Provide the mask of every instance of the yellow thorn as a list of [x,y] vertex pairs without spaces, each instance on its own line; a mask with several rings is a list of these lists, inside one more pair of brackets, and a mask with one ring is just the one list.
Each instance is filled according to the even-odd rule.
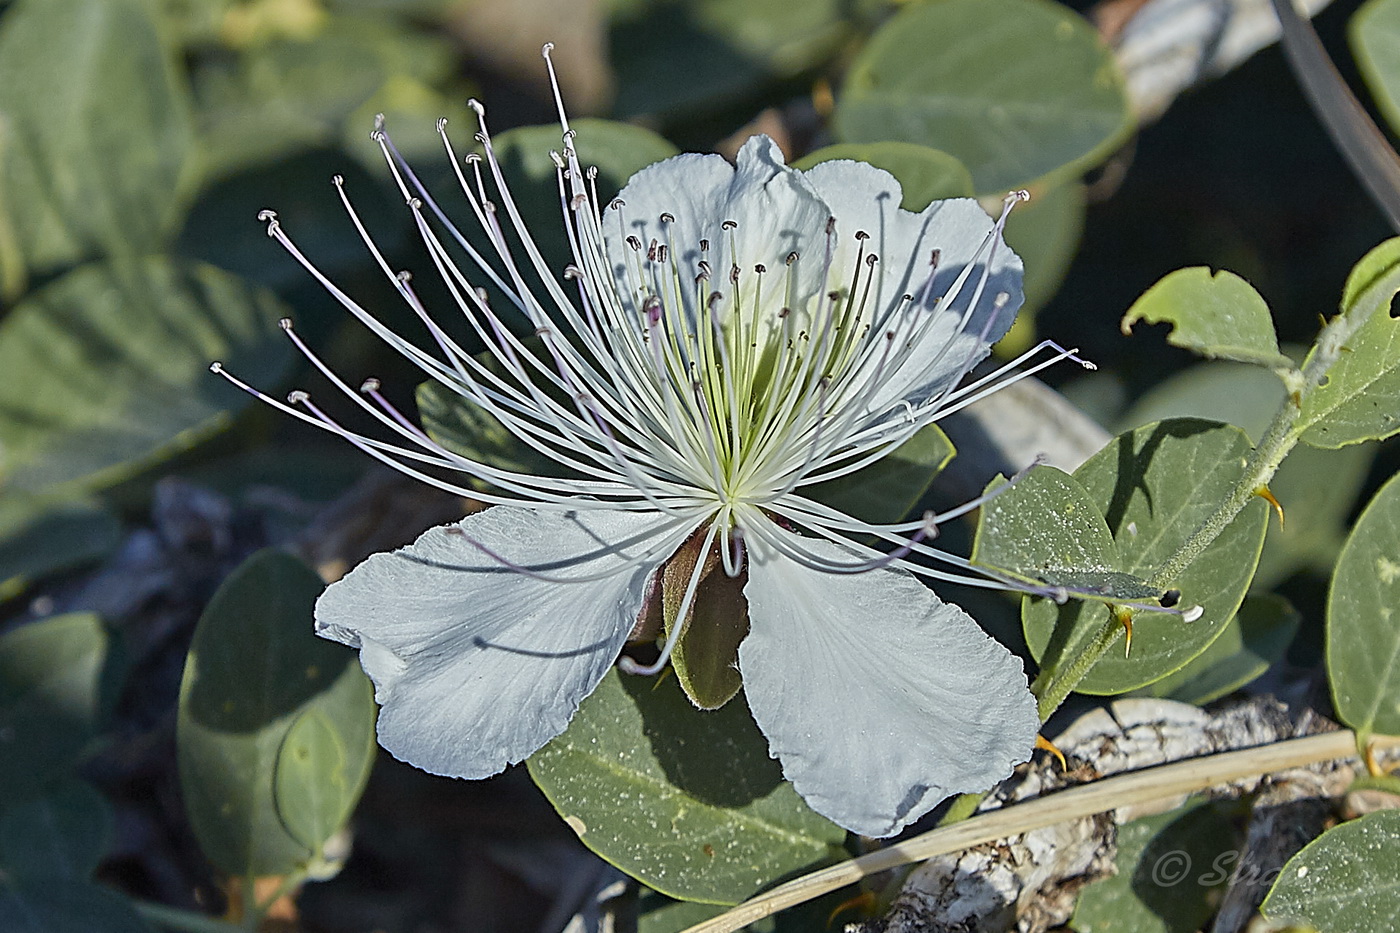
[[844,912],[854,910],[868,916],[873,910],[876,905],[876,898],[873,892],[865,891],[835,906],[828,915],[827,927],[833,926],[837,917]]
[[1362,757],[1368,772],[1371,777],[1382,777],[1387,776],[1388,772],[1377,760],[1375,756],[1375,746],[1372,740],[1368,739],[1364,748]]
[[1133,633],[1133,614],[1131,610],[1116,608],[1113,611],[1115,619],[1123,626],[1125,633],[1125,659],[1130,655]]
[[812,90],[812,104],[818,115],[824,118],[829,118],[834,111],[835,104],[834,95],[830,83],[824,78],[820,78],[815,83]]
[[1041,735],[1037,735],[1035,745],[1036,748],[1051,753],[1058,761],[1062,771],[1068,771],[1067,761],[1063,753],[1051,742]]
[[1283,528],[1285,521],[1284,509],[1278,500],[1267,486],[1260,486],[1253,493],[1270,503],[1274,510],[1278,518],[1281,530]]

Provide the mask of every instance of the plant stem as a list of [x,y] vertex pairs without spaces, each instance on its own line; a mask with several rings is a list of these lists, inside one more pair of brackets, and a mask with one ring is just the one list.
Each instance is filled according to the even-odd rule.
[[132,903],[137,912],[147,920],[163,928],[191,933],[238,933],[241,927],[206,915],[147,901],[133,900]]

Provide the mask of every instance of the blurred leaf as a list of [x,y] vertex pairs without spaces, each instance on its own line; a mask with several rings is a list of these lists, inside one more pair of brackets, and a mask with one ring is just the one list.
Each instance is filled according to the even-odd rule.
[[120,540],[120,521],[100,503],[89,501],[53,502],[10,494],[0,499],[0,601],[10,598],[22,591],[32,580],[98,560],[116,547]]
[[1340,312],[1355,328],[1326,373],[1325,382],[1305,395],[1297,428],[1305,443],[1329,449],[1373,439],[1385,439],[1400,430],[1400,322],[1395,319],[1392,301],[1400,287],[1400,238],[1391,239],[1374,248],[1352,269],[1344,289]]
[[832,857],[846,833],[808,808],[783,778],[744,702],[733,702],[714,712],[697,711],[673,681],[621,676],[612,670],[580,709],[567,730],[528,760],[531,776],[591,850],[650,887],[679,899],[726,904],[738,903],[780,877]]
[[1142,319],[1151,324],[1166,322],[1172,326],[1167,342],[1210,358],[1222,358],[1282,369],[1292,369],[1293,362],[1279,351],[1271,313],[1263,298],[1242,278],[1224,270],[1213,273],[1206,267],[1191,267],[1170,273],[1155,284],[1131,306],[1121,322],[1123,333],[1129,334],[1134,323]]
[[1369,0],[1351,18],[1348,24],[1350,42],[1359,67],[1376,103],[1393,130],[1400,130],[1400,3],[1395,0]]
[[[1349,524],[1350,514],[1376,452],[1370,445],[1356,445],[1334,451],[1300,445],[1292,450],[1270,482],[1270,489],[1285,509],[1285,524],[1271,520],[1260,564],[1252,586],[1257,591],[1266,590],[1299,570],[1314,568],[1330,572]],[[1286,389],[1273,373],[1254,365],[1218,362],[1198,364],[1175,374],[1148,392],[1119,420],[1120,429],[1172,417],[1208,418],[1236,425],[1257,441],[1286,400]]]
[[1339,557],[1330,587],[1327,610],[1327,668],[1337,717],[1363,737],[1375,731],[1400,735],[1400,476],[1393,476],[1379,491],[1360,516]]
[[1070,179],[1099,162],[1125,139],[1133,127],[1117,66],[1091,26],[1069,8],[1044,0],[930,0],[907,6],[877,31],[852,64],[834,118],[834,132],[844,142],[906,141],[944,150],[961,160],[971,172],[978,193],[995,194],[1041,179]]
[[212,267],[149,256],[136,262],[90,263],[71,272],[22,301],[0,325],[0,369],[7,377],[0,385],[0,482],[17,491],[72,484],[88,489],[119,481],[150,463],[187,448],[227,424],[230,412],[247,405],[249,398],[207,371],[211,361],[224,360],[232,371],[257,385],[274,386],[289,364],[292,350],[275,323],[286,312],[271,293],[251,290],[245,283]]
[[109,890],[87,883],[68,880],[34,880],[18,883],[0,875],[0,929],[8,933],[152,933],[151,929],[125,898]]
[[[430,380],[418,385],[415,396],[422,426],[433,439],[454,453],[503,469],[534,475],[557,476],[565,469],[548,457],[517,439],[499,419],[476,404],[468,401],[440,381]],[[492,487],[483,481],[463,474],[463,481],[474,488],[485,490]]]
[[911,212],[921,212],[934,200],[964,197],[970,197],[974,194],[970,172],[956,158],[942,151],[911,143],[897,142],[877,142],[864,144],[838,144],[825,147],[809,154],[793,163],[791,167],[805,171],[823,162],[835,160],[849,160],[865,162],[891,173],[900,183],[903,195],[900,207]]
[[1301,622],[1301,616],[1285,598],[1272,594],[1260,594],[1246,597],[1237,613],[1224,630],[1203,652],[1178,671],[1153,683],[1139,691],[1142,695],[1165,698],[1201,706],[1227,695],[1251,682],[1284,656]]
[[1026,272],[1023,284],[1026,300],[1016,322],[1033,323],[1032,313],[1051,299],[1058,289],[1078,249],[1084,223],[1085,205],[1085,188],[1078,180],[1072,180],[1033,193],[1032,200],[1016,207],[1009,215],[1005,230],[1005,240],[1024,261]]
[[[1080,467],[1073,475],[1105,517],[1120,551],[1119,570],[1148,580],[1218,506],[1236,482],[1250,451],[1250,443],[1238,428],[1187,418],[1147,425],[1120,436]],[[1112,695],[1145,686],[1177,670],[1206,649],[1226,627],[1247,591],[1257,563],[1268,519],[1264,502],[1251,503],[1177,579],[1162,582],[1181,591],[1181,607],[1202,606],[1203,616],[1191,624],[1174,615],[1138,614],[1129,658],[1110,652],[1102,658],[1077,688],[1080,693]],[[1102,603],[1074,601],[1059,607],[1052,600],[1025,598],[1022,607],[1026,638],[1033,655],[1045,666],[1064,664],[1086,648],[1108,619],[1109,610]]]
[[[338,142],[344,137],[349,117],[393,80],[429,86],[450,76],[454,66],[452,48],[445,39],[410,30],[392,19],[336,17],[308,39],[280,38],[252,45],[240,52],[205,58],[194,73],[194,85],[206,162],[211,175],[223,176],[311,148]],[[356,130],[366,141],[373,124],[368,119]],[[427,129],[432,132],[437,113],[427,118]]]
[[89,784],[72,778],[51,787],[41,796],[18,800],[6,800],[4,809],[0,810],[0,873],[15,878],[41,880],[49,879],[81,882],[90,878],[107,851],[111,840],[113,815],[107,800]]
[[1076,933],[1189,933],[1201,929],[1215,911],[1219,891],[1230,877],[1229,867],[1221,868],[1222,857],[1234,856],[1235,835],[1228,821],[1208,802],[1196,801],[1166,813],[1136,819],[1118,828],[1115,876],[1088,885],[1080,892],[1071,923]]
[[715,108],[739,97],[749,97],[776,79],[788,78],[817,65],[836,52],[849,30],[843,0],[634,0],[617,4],[610,43],[617,91],[614,113],[623,120],[646,114],[674,116],[678,112]]
[[[383,185],[344,153],[319,150],[265,166],[243,171],[210,185],[193,205],[179,243],[180,253],[212,264],[283,294],[299,286],[321,299],[323,291],[302,266],[266,234],[267,225],[257,218],[262,209],[276,209],[284,230],[323,273],[333,277],[347,270],[373,270],[371,257],[331,184],[333,173],[341,174],[347,194],[381,250],[391,254],[400,244],[409,220],[400,197],[389,198]],[[297,301],[298,330],[306,336],[307,315],[317,307],[310,301]],[[338,324],[346,312],[332,297],[323,299]]]
[[957,453],[953,444],[937,424],[929,424],[884,458],[854,473],[801,488],[803,494],[864,521],[879,524],[897,522],[904,518],[929,488],[936,477]]
[[673,900],[644,888],[639,898],[638,910],[637,933],[679,933],[695,925],[718,915],[728,909],[726,905],[717,905]]
[[74,613],[24,625],[0,636],[0,785],[11,796],[30,792],[77,761],[102,726],[113,702],[120,672],[109,634],[95,614]]
[[[267,549],[252,556],[225,581],[201,616],[186,664],[178,708],[177,749],[182,792],[193,829],[207,857],[224,872],[236,877],[285,874],[313,860],[317,844],[304,841],[329,826],[331,813],[349,813],[362,790],[374,755],[372,687],[349,650],[313,635],[312,607],[323,586],[319,578],[294,557]],[[315,806],[315,812],[295,814],[288,825],[287,807]],[[328,754],[325,739],[331,733],[341,745]],[[322,784],[314,788],[293,786],[301,779]],[[314,724],[297,726],[312,711]]]
[[[183,210],[182,181],[192,143],[187,93],[160,42],[145,0],[21,0],[0,21],[0,270],[9,270],[18,252],[33,270],[47,270],[104,253],[131,255],[157,250],[177,226]],[[0,291],[16,292],[15,282],[0,280]]]
[[1259,910],[1268,919],[1307,923],[1328,933],[1369,933],[1400,928],[1400,877],[1394,870],[1400,862],[1400,809],[1375,812],[1328,830],[1301,850],[1286,863]]

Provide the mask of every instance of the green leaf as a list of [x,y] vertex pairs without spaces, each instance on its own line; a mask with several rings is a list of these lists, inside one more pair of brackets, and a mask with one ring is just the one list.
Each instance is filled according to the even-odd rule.
[[1136,819],[1118,828],[1115,876],[1089,885],[1080,893],[1071,924],[1076,933],[1191,933],[1202,928],[1214,912],[1219,892],[1232,873],[1235,835],[1228,821],[1208,802],[1196,801],[1169,812]]
[[32,791],[76,762],[102,726],[113,702],[120,672],[109,635],[96,615],[76,612],[25,625],[0,636],[0,787],[15,795]]
[[890,454],[861,470],[843,477],[803,487],[803,494],[864,521],[875,523],[890,523],[902,520],[926,492],[938,474],[955,456],[956,451],[951,441],[938,425],[930,423]]
[[[1097,505],[1074,478],[1051,466],[1036,466],[1013,487],[1000,492],[982,507],[971,561],[1025,580],[1072,588],[1078,596],[1084,588],[1103,591],[1094,595],[1130,600],[1160,597],[1161,590],[1143,589],[1142,582],[1121,573],[1119,550]],[[1005,481],[997,480],[987,490],[992,493]],[[1116,588],[1125,584],[1131,589],[1126,594]]]
[[1393,129],[1400,130],[1400,3],[1395,0],[1369,0],[1351,18],[1348,25],[1348,34],[1357,63],[1378,107]]
[[[190,822],[206,855],[223,871],[236,877],[286,874],[313,861],[318,846],[340,826],[331,815],[349,813],[363,788],[374,754],[372,686],[355,661],[354,652],[312,634],[312,608],[323,586],[319,578],[294,557],[267,549],[250,557],[221,585],[198,623],[182,681],[177,722],[177,751],[182,792]],[[328,734],[340,745],[328,751]],[[296,786],[301,780],[322,786]]]
[[1214,273],[1204,266],[1176,270],[1158,281],[1131,306],[1121,322],[1123,333],[1129,334],[1134,323],[1142,319],[1151,324],[1166,322],[1172,326],[1167,342],[1210,358],[1221,358],[1287,370],[1293,369],[1293,362],[1279,351],[1270,310],[1264,300],[1247,281],[1223,269]]
[[289,833],[308,848],[316,849],[344,824],[358,798],[364,773],[363,761],[351,762],[344,742],[335,725],[317,708],[308,708],[298,717],[287,732],[277,755],[274,794],[278,815]]
[[[1326,371],[1324,383],[1306,393],[1297,427],[1303,442],[1328,449],[1374,439],[1383,439],[1400,431],[1400,326],[1390,305],[1400,286],[1400,238],[1394,238],[1374,248],[1353,269],[1345,285],[1341,309],[1344,329],[1334,337],[1325,330],[1309,360],[1319,352],[1336,352],[1336,360]],[[1334,339],[1342,341],[1338,347],[1323,345]]]
[[[17,259],[39,272],[105,253],[132,255],[157,250],[177,227],[183,208],[182,183],[192,143],[187,93],[158,37],[148,4],[142,0],[22,0],[7,12],[0,29],[0,269],[12,274]],[[17,293],[14,280],[0,273],[0,292]]]
[[1179,670],[1151,684],[1139,692],[1143,695],[1166,698],[1195,705],[1204,705],[1235,691],[1252,681],[1283,657],[1301,622],[1301,617],[1287,600],[1274,594],[1260,594],[1246,597],[1237,613],[1224,630],[1203,652]]
[[[565,470],[562,466],[519,440],[493,415],[474,403],[468,401],[441,382],[431,380],[418,384],[415,396],[422,426],[433,439],[454,453],[486,463],[501,469],[536,475],[559,476]],[[463,475],[465,482],[475,488],[486,490],[491,486],[478,478]]]
[[[737,99],[750,99],[777,80],[792,77],[833,55],[850,32],[848,5],[840,0],[805,0],[799,4],[784,0],[614,0],[610,55],[617,92],[613,110],[624,120],[651,113],[680,120],[702,110],[733,106]],[[742,119],[752,116],[751,108]]]
[[293,351],[275,323],[286,313],[271,292],[253,290],[241,281],[210,266],[150,256],[139,261],[84,265],[27,297],[0,325],[0,424],[0,483],[25,492],[71,484],[87,489],[119,481],[148,464],[190,446],[229,422],[229,412],[247,404],[250,398],[207,371],[211,361],[223,360],[231,371],[253,383],[269,387],[282,377]]
[[1327,609],[1327,669],[1338,718],[1364,736],[1376,731],[1400,735],[1400,476],[1391,477],[1366,507],[1342,550],[1331,584]]
[[958,158],[971,171],[977,192],[994,194],[1041,179],[1060,180],[1077,176],[1116,148],[1134,128],[1117,65],[1089,23],[1064,6],[1043,0],[934,0],[908,6],[880,28],[854,60],[834,116],[834,130],[840,141],[852,143],[898,140],[938,148]]
[[[1119,571],[1151,581],[1158,569],[1217,508],[1237,481],[1251,449],[1246,436],[1238,428],[1189,419],[1177,419],[1144,426],[1120,436],[1079,468],[1073,476],[1101,511],[1119,548]],[[1160,581],[1163,586],[1181,590],[1181,607],[1200,606],[1204,613],[1191,624],[1174,615],[1139,614],[1136,621],[1130,658],[1110,652],[1100,660],[1076,689],[1085,694],[1115,694],[1142,687],[1179,669],[1206,649],[1221,634],[1241,603],[1257,565],[1267,522],[1265,503],[1253,502],[1174,580]],[[1084,650],[1108,620],[1109,609],[1099,602],[1072,601],[1061,607],[1046,599],[1025,599],[1022,606],[1023,624],[1032,655],[1044,666],[1061,666]]]
[[[1367,444],[1329,451],[1300,444],[1291,451],[1270,482],[1270,489],[1286,511],[1284,525],[1271,521],[1260,564],[1252,586],[1257,591],[1265,591],[1299,570],[1314,568],[1329,574],[1350,524],[1349,518],[1376,452]],[[1257,441],[1286,401],[1286,390],[1272,372],[1254,365],[1226,362],[1198,364],[1174,375],[1148,392],[1118,421],[1122,429],[1171,417],[1209,418],[1236,425]]]
[[1329,933],[1369,933],[1400,928],[1400,877],[1394,870],[1400,862],[1400,810],[1386,810],[1373,813],[1332,828],[1306,846],[1287,862],[1260,909],[1267,919],[1307,923]]
[[[386,89],[402,84],[425,88],[450,76],[455,68],[453,49],[448,39],[406,28],[386,17],[333,17],[309,37],[273,37],[249,45],[235,55],[204,56],[192,75],[206,162],[211,175],[222,176],[311,148],[350,140],[357,155],[371,156],[382,169],[382,159],[369,137],[375,111],[361,112],[367,103]],[[441,111],[424,117],[422,126],[389,126],[397,138],[402,133],[415,140],[425,133],[436,142],[435,122]],[[418,145],[409,145],[406,154],[423,151]],[[453,115],[463,113],[459,104]]]
[[49,788],[39,797],[8,801],[0,813],[0,873],[19,879],[85,881],[91,876],[106,853],[111,840],[113,818],[110,805],[98,791],[85,782],[69,779]]
[[19,884],[0,875],[0,928],[7,933],[152,933],[151,929],[137,913],[129,901],[114,892],[92,884],[67,880],[28,880]]
[[714,712],[697,711],[672,681],[620,676],[613,670],[582,706],[567,730],[528,760],[531,776],[591,850],[648,886],[678,899],[724,904],[737,903],[779,878],[832,857],[845,837],[843,830],[809,810],[786,781],[744,703],[734,701]]
[[865,162],[891,173],[900,183],[903,192],[901,207],[911,212],[921,212],[934,200],[964,197],[970,197],[974,194],[971,175],[959,160],[946,152],[911,143],[887,141],[863,144],[836,144],[817,150],[794,162],[792,167],[805,171],[823,162],[837,160],[849,160]]
[[101,504],[90,501],[54,502],[13,495],[0,499],[0,600],[10,598],[22,591],[33,580],[98,560],[114,549],[120,539],[120,524],[115,515]]

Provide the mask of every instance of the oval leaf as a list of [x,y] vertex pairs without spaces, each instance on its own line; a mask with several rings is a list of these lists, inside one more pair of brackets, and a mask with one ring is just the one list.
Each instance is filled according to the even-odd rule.
[[745,704],[737,700],[714,712],[697,711],[673,682],[634,677],[622,678],[614,669],[582,706],[567,730],[529,760],[530,774],[590,850],[658,891],[679,899],[724,904],[736,903],[783,876],[833,856],[846,832],[811,811],[784,780]]
[[[1383,439],[1400,431],[1400,322],[1391,313],[1391,303],[1400,287],[1400,237],[1386,241],[1366,255],[1351,271],[1344,289],[1341,319],[1325,330],[1314,353],[1324,348],[1336,354],[1335,362],[1326,370],[1324,384],[1310,389],[1304,398],[1297,429],[1305,443],[1324,448],[1335,448],[1367,440]],[[1336,347],[1323,346],[1335,341]]]
[[1393,129],[1400,129],[1400,3],[1395,0],[1369,0],[1352,16],[1348,25],[1349,38],[1359,67],[1378,106]]
[[0,35],[0,217],[0,250],[13,243],[29,267],[41,271],[105,253],[130,255],[154,250],[175,229],[183,210],[178,185],[193,147],[188,95],[159,39],[150,4],[141,0],[110,0],[84,3],[29,0],[7,9]]
[[32,580],[98,560],[117,546],[121,536],[120,523],[115,515],[101,504],[89,501],[54,503],[26,497],[10,495],[0,501],[0,600],[10,598],[23,590]]
[[17,801],[11,800],[0,814],[0,871],[21,879],[63,879],[75,882],[85,881],[91,876],[106,853],[111,839],[113,815],[107,800],[89,784],[72,778],[48,788],[41,796]]
[[1181,669],[1157,681],[1140,691],[1141,695],[1166,698],[1195,705],[1204,705],[1237,690],[1261,675],[1274,663],[1282,658],[1297,631],[1302,618],[1287,600],[1273,593],[1248,596],[1222,634],[1204,651]]
[[[1120,436],[1078,469],[1073,475],[1105,517],[1119,549],[1121,571],[1148,580],[1218,506],[1238,479],[1252,447],[1239,428],[1189,419],[1178,419],[1147,425]],[[1142,687],[1179,669],[1206,649],[1223,631],[1243,600],[1257,564],[1268,520],[1263,500],[1250,504],[1178,578],[1162,584],[1182,591],[1182,606],[1200,605],[1204,613],[1196,622],[1186,623],[1179,616],[1140,614],[1136,621],[1129,658],[1110,652],[1099,661],[1077,688],[1081,693],[1114,694]],[[1074,601],[1059,607],[1048,599],[1023,600],[1023,625],[1032,655],[1043,665],[1061,665],[1085,649],[1107,621],[1109,611],[1102,603]]]
[[286,311],[271,293],[255,289],[211,266],[150,256],[135,262],[88,264],[64,276],[20,303],[0,325],[0,426],[0,484],[28,491],[72,482],[86,489],[118,481],[151,461],[186,447],[228,422],[228,412],[246,405],[250,398],[208,372],[210,361],[221,360],[249,382],[266,386],[280,380],[293,351],[276,324]]
[[936,424],[930,424],[921,429],[899,447],[876,462],[856,472],[840,478],[803,487],[804,494],[862,520],[876,524],[896,522],[904,518],[929,488],[936,477],[957,453],[954,446],[943,430]]
[[1329,680],[1338,717],[1362,736],[1375,732],[1400,735],[1400,476],[1391,478],[1366,507],[1342,550],[1331,583],[1328,600],[1326,653]]
[[[182,792],[195,834],[210,861],[232,876],[285,874],[311,862],[320,841],[307,842],[329,824],[328,811],[349,812],[365,782],[374,752],[372,687],[349,650],[313,635],[312,609],[323,583],[303,563],[286,554],[266,549],[250,557],[220,587],[199,621],[185,668],[177,716],[177,753]],[[326,754],[322,744],[302,759],[299,748],[324,741],[323,726],[336,735],[341,755]],[[290,827],[281,815],[287,806],[315,804],[317,813],[296,813]],[[311,710],[320,718],[287,743],[293,728]],[[293,788],[296,779],[334,784],[336,788]]]
[[1326,831],[1287,862],[1260,909],[1266,918],[1310,925],[1328,933],[1373,933],[1400,928],[1400,877],[1394,869],[1400,862],[1400,809],[1372,813]]
[[1210,358],[1223,358],[1275,368],[1292,369],[1292,360],[1280,353],[1270,311],[1264,300],[1248,282],[1228,271],[1211,272],[1207,267],[1194,267],[1174,271],[1155,284],[1131,306],[1120,323],[1124,334],[1129,334],[1134,323],[1142,319],[1151,324],[1166,322],[1172,326],[1167,342]]
[[96,735],[108,713],[118,683],[110,637],[96,614],[74,613],[25,625],[0,636],[0,786],[13,796],[29,792],[74,763]]
[[150,926],[138,915],[130,902],[114,892],[89,883],[64,880],[27,881],[17,884],[0,875],[0,929],[8,933],[152,933]]
[[835,113],[834,130],[842,142],[859,143],[899,140],[947,151],[970,169],[978,193],[997,194],[1045,177],[1070,178],[1099,161],[1124,140],[1134,125],[1124,96],[1122,78],[1111,55],[1087,21],[1060,4],[1035,0],[939,0],[908,6],[878,30],[854,61]]

